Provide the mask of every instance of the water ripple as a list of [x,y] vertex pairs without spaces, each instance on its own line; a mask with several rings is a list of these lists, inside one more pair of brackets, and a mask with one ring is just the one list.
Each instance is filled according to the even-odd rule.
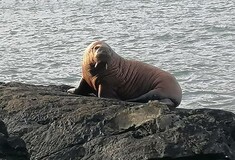
[[234,17],[235,13],[235,5],[233,1],[225,1],[221,0],[209,1],[195,1],[191,0],[181,1],[168,0],[170,1],[143,1],[139,0],[133,1],[114,1],[108,0],[104,1],[90,0],[85,1],[69,0],[51,0],[47,1],[27,0],[22,1],[18,0],[2,0],[0,3],[0,54],[1,58],[0,73],[0,81],[18,81],[36,84],[64,84],[77,85],[78,79],[81,78],[81,60],[84,48],[92,41],[99,39],[106,40],[113,48],[118,53],[126,58],[140,60],[151,64],[169,71],[175,75],[182,87],[183,91],[183,100],[180,107],[193,108],[199,108],[208,107],[218,109],[225,109],[235,112],[235,88],[235,58],[234,54],[235,50],[235,21]]

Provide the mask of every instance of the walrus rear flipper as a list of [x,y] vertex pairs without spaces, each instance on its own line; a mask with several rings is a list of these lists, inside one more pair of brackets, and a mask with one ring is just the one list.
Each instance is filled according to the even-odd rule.
[[160,102],[161,103],[165,104],[169,107],[176,107],[179,105],[175,103],[171,100],[171,99],[161,95],[162,94],[158,94],[160,93],[155,89],[156,90],[152,90],[136,98],[130,99],[125,101],[131,102],[135,102],[146,103],[152,100],[156,100]]
[[86,96],[92,93],[96,94],[95,93],[95,90],[89,86],[87,82],[86,83],[85,79],[82,78],[79,83],[79,86],[76,88],[72,88],[67,91],[68,92],[73,94],[82,95]]

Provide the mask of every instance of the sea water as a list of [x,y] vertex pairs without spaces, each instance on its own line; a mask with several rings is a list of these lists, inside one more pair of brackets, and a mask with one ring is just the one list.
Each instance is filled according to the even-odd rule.
[[183,98],[180,107],[185,108],[204,108],[223,109],[235,112],[235,1],[221,0],[214,0],[210,1],[200,0],[185,0],[183,1],[175,0],[92,0],[0,0],[0,82],[16,81],[33,84],[41,84],[45,85],[54,84],[64,84],[76,86],[81,76],[81,63],[83,52],[89,43],[95,40],[104,40],[120,55],[128,59],[132,59],[142,61],[156,66],[172,73],[178,79],[183,91]]

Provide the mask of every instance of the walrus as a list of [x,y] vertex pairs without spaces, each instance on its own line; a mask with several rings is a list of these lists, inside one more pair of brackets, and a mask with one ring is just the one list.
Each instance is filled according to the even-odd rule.
[[99,97],[118,99],[124,101],[145,103],[151,100],[156,100],[169,106],[170,107],[176,107],[180,104],[182,97],[182,92],[181,88],[176,79],[173,75],[154,66],[138,61],[125,59],[117,54],[108,44],[103,41],[95,41],[90,44],[85,50],[82,63],[82,77],[78,87],[68,90],[68,92],[75,94],[87,96],[91,94],[94,94]]

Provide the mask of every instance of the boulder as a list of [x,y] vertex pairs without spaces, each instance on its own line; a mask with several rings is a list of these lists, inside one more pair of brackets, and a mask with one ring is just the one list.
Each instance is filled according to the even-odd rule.
[[[116,100],[93,97],[88,97],[68,94],[66,91],[71,87],[63,84],[59,86],[53,85],[47,86],[37,85],[33,85],[11,82],[13,83],[0,83],[0,118],[7,126],[8,132],[1,121],[0,126],[0,145],[2,145],[1,137],[5,138],[4,143],[8,136],[20,137],[25,141],[31,159],[52,160],[83,159],[121,159],[126,160],[133,159],[140,160],[144,159],[149,160],[184,160],[188,159],[193,160],[203,159],[210,160],[231,160],[235,159],[235,115],[228,111],[209,109],[183,109],[181,108],[171,109],[166,106],[155,101],[144,104],[138,103],[132,103]],[[2,153],[0,147],[0,157]],[[16,144],[13,143],[9,146]]]

